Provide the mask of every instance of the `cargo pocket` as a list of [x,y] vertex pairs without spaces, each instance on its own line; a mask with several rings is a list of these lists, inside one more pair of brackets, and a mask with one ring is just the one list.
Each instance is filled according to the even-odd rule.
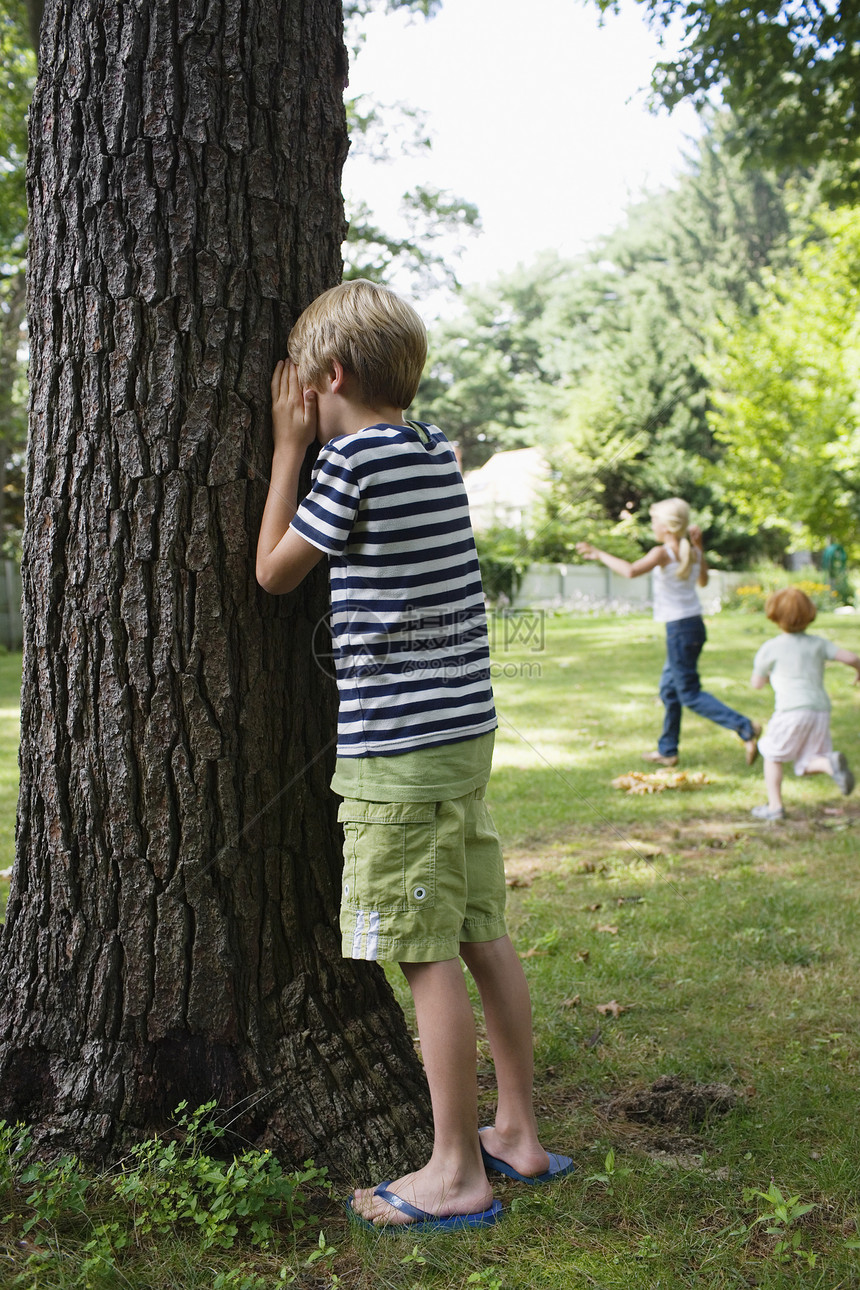
[[436,803],[380,803],[345,799],[339,808],[338,817],[344,828],[343,904],[347,909],[384,912],[404,912],[434,906],[436,893]]

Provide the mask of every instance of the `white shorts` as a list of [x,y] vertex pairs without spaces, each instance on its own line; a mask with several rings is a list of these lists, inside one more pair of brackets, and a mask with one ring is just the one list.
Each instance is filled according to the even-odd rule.
[[795,775],[803,775],[812,759],[817,756],[826,756],[833,750],[830,729],[830,715],[828,711],[794,709],[783,712],[776,712],[768,724],[766,733],[758,742],[759,751],[763,758],[777,762],[794,762]]

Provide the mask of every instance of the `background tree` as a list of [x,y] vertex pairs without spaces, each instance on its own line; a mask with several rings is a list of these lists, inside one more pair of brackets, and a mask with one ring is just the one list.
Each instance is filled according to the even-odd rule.
[[[748,518],[740,515],[714,469],[724,452],[708,421],[710,381],[707,366],[715,318],[750,303],[768,266],[790,263],[792,235],[806,225],[806,211],[818,192],[807,180],[780,181],[773,173],[744,170],[724,145],[730,123],[716,119],[674,190],[654,195],[630,210],[626,222],[573,262],[548,255],[487,287],[465,294],[465,315],[434,332],[431,366],[417,397],[418,413],[436,421],[461,442],[466,468],[479,465],[497,448],[538,444],[551,460],[553,482],[547,512],[528,544],[535,559],[569,560],[581,536],[631,543],[646,535],[648,504],[665,495],[687,496],[706,526],[713,553],[734,565],[766,550],[777,534],[751,535]],[[638,529],[631,516],[644,516]]]
[[112,1152],[130,1135],[162,1126],[181,1099],[233,1107],[238,1132],[294,1163],[311,1156],[339,1178],[405,1166],[429,1117],[423,1074],[380,968],[342,960],[335,928],[339,891],[339,840],[328,785],[335,707],[332,683],[311,653],[327,600],[323,573],[296,596],[277,602],[255,587],[253,554],[270,452],[268,379],[293,319],[308,300],[339,278],[342,213],[338,179],[347,144],[341,91],[346,66],[337,0],[187,0],[107,6],[48,0],[42,25],[39,80],[31,109],[31,425],[24,552],[25,638],[17,858],[1,947],[4,990],[0,1011],[0,1114],[34,1123],[42,1136],[87,1155]]
[[26,437],[26,385],[21,358],[26,307],[26,113],[34,85],[35,59],[30,45],[25,6],[17,0],[0,0],[0,74],[3,84],[0,96],[0,556],[19,555],[17,539],[22,525],[21,503],[22,495],[20,466]]
[[441,323],[433,330],[429,365],[422,381],[416,401],[417,414],[442,426],[448,436],[458,442],[466,469],[478,467],[497,450],[532,444],[538,429],[529,413],[544,383],[550,379],[544,367],[544,337],[538,333],[560,275],[570,274],[570,266],[552,253],[539,258],[534,265],[500,277],[492,284],[463,293],[464,310],[459,317]]
[[715,407],[711,418],[714,434],[726,451],[721,469],[722,481],[748,525],[789,536],[794,544],[821,547],[831,540],[845,544],[856,560],[860,555],[860,367],[857,356],[860,333],[857,293],[860,282],[860,214],[851,210],[820,215],[819,238],[803,247],[796,266],[769,275],[747,311],[737,311],[725,320],[712,368]]
[[[855,0],[763,0],[753,5],[744,0],[637,0],[645,9],[649,24],[671,50],[680,41],[680,48],[655,67],[652,84],[656,100],[671,108],[686,98],[702,109],[710,110],[718,94],[737,122],[729,144],[756,166],[771,166],[781,170],[824,164],[831,195],[853,201],[860,199],[860,140],[857,133],[857,96],[860,83],[860,11]],[[593,0],[603,13],[618,10],[618,0]]]
[[[641,515],[641,537],[648,541],[647,507],[662,496],[681,495],[690,501],[707,532],[712,555],[736,566],[763,548],[733,505],[730,491],[719,487],[716,466],[724,450],[715,440],[707,416],[710,394],[706,362],[715,318],[751,298],[768,264],[785,261],[793,225],[789,210],[798,197],[771,174],[743,170],[723,145],[729,125],[719,119],[702,141],[676,189],[651,198],[630,212],[627,222],[596,247],[590,292],[570,283],[570,324],[565,326],[565,310],[555,312],[552,325],[560,334],[580,332],[578,370],[565,382],[569,391],[566,410],[557,417],[555,459],[558,475],[557,492],[581,505],[592,495],[591,526],[597,539],[611,526],[614,539],[630,534],[629,515]],[[556,529],[564,545],[553,558],[570,558],[577,525],[566,534]],[[588,315],[582,310],[583,301],[591,301]],[[587,328],[596,338],[589,346]]]

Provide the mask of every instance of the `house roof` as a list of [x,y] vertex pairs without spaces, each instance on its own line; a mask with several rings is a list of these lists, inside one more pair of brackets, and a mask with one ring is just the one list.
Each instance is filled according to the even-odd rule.
[[464,481],[468,498],[473,527],[479,530],[496,525],[522,527],[541,496],[549,477],[549,467],[540,448],[531,447],[495,453],[481,468],[465,472]]

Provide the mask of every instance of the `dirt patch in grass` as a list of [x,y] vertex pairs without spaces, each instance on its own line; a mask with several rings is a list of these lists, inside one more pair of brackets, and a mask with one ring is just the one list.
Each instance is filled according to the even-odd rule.
[[546,838],[513,848],[506,853],[505,866],[508,885],[513,888],[530,887],[537,878],[552,873],[586,874],[600,872],[603,865],[625,859],[631,862],[659,863],[660,857],[672,855],[683,860],[693,860],[732,850],[739,843],[754,837],[773,850],[782,851],[787,837],[794,843],[837,831],[860,828],[860,806],[859,802],[823,805],[806,814],[790,809],[786,820],[770,824],[717,815],[683,820],[667,820],[656,826],[635,828],[624,833],[609,827],[584,828],[578,823]]
[[702,1171],[706,1154],[709,1162],[705,1171],[712,1177],[725,1180],[730,1176],[729,1167],[711,1163],[714,1156],[720,1152],[711,1142],[693,1136],[682,1134],[673,1135],[664,1133],[645,1135],[635,1133],[624,1142],[626,1150],[636,1150],[647,1156],[651,1161],[668,1169],[683,1172]]
[[[701,1084],[681,1076],[666,1075],[659,1078],[650,1087],[625,1090],[595,1105],[596,1113],[607,1125],[615,1142],[627,1152],[639,1152],[668,1169],[692,1171],[701,1169],[704,1155],[714,1156],[714,1145],[690,1131],[703,1124],[711,1115],[724,1115],[744,1099],[726,1083]],[[710,1165],[707,1172],[718,1179],[728,1177],[728,1168]]]
[[635,1122],[687,1128],[702,1124],[712,1114],[724,1114],[735,1107],[741,1098],[729,1085],[720,1083],[700,1084],[681,1076],[666,1075],[660,1077],[648,1088],[639,1088],[620,1093],[602,1104],[599,1114],[608,1119],[622,1118]]

